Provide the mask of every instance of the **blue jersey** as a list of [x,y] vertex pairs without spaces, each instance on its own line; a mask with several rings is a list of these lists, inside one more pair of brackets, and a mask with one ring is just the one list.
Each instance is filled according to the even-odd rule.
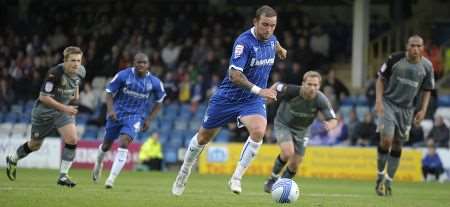
[[[234,44],[232,55],[231,54],[229,69],[233,69],[241,71],[247,78],[250,82],[262,88],[266,88],[269,75],[275,60],[275,52],[277,40],[274,35],[265,41],[258,40],[255,35],[254,27],[239,35]],[[258,99],[262,99],[262,97],[252,93],[248,90],[240,87],[232,83],[228,76],[226,76],[218,88],[212,99],[234,103],[246,103],[255,101]]]
[[151,104],[157,102],[161,103],[166,95],[162,82],[156,77],[152,75],[148,72],[144,77],[139,77],[136,73],[134,67],[130,67],[123,70],[116,74],[106,88],[106,92],[113,94],[113,106],[119,120],[126,119],[137,119],[145,117]]

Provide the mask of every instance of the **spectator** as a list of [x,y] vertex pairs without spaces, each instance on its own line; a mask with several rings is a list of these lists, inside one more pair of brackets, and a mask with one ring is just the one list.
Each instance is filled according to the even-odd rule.
[[90,82],[85,82],[84,86],[83,91],[80,92],[80,96],[79,101],[80,101],[79,108],[78,107],[79,112],[87,113],[89,114],[93,114],[97,107],[98,101],[98,99],[96,95],[93,91]]
[[427,151],[425,156],[422,160],[422,170],[423,176],[426,181],[429,181],[433,180],[433,175],[436,180],[442,181],[444,180],[440,179],[441,175],[444,171],[443,165],[441,159],[439,155],[436,151],[436,146],[435,146],[433,141],[432,140],[428,140],[427,147]]
[[410,132],[409,140],[405,143],[405,146],[409,146],[416,147],[425,146],[425,142],[424,133],[422,126],[419,124],[421,123],[417,124],[414,121],[411,129]]
[[160,137],[158,133],[154,132],[145,142],[140,148],[139,157],[140,162],[150,170],[156,170],[161,171],[162,169],[162,162],[163,158],[162,149],[160,141]]
[[339,80],[336,76],[336,71],[333,69],[331,69],[328,73],[325,80],[323,82],[322,89],[323,89],[328,86],[332,88],[334,91],[335,96],[336,95],[337,102],[339,105],[341,101],[350,95],[350,93],[347,87],[343,84],[341,80]]
[[433,140],[435,145],[438,147],[444,147],[448,148],[449,146],[449,128],[445,125],[443,117],[439,115],[435,116],[434,125],[429,134],[427,138]]
[[349,114],[349,120],[347,125],[348,127],[348,141],[347,145],[356,145],[356,139],[357,141],[356,132],[360,124],[360,122],[357,115],[355,107],[354,109],[353,107]]
[[367,147],[371,145],[375,145],[376,136],[377,132],[376,131],[377,127],[374,121],[373,116],[371,112],[366,112],[364,116],[364,120],[358,126],[355,135],[356,141],[356,145],[359,146]]

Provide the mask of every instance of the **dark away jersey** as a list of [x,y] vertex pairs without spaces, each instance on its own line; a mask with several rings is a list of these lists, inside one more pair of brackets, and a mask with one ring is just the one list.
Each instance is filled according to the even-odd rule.
[[292,129],[297,130],[305,130],[313,121],[316,117],[319,111],[323,114],[326,120],[335,119],[336,117],[335,113],[330,103],[327,98],[322,92],[318,91],[315,99],[311,100],[307,100],[299,95],[300,86],[288,85],[286,90],[279,94],[281,98],[281,102],[276,114],[275,121],[285,125]]
[[[50,96],[57,101],[63,104],[67,105],[71,100],[75,94],[77,89],[86,75],[86,71],[84,66],[80,66],[75,75],[71,76],[65,73],[64,72],[64,68],[62,63],[50,69],[47,74],[45,78],[40,91],[40,95],[46,96]],[[42,103],[38,99],[35,103],[34,108],[35,113],[41,114],[44,113],[49,114],[58,113],[62,113],[57,110]]]
[[383,64],[378,73],[384,81],[384,88],[383,99],[387,100],[397,106],[410,108],[414,106],[414,100],[418,94],[419,90],[433,90],[435,86],[434,79],[433,68],[431,62],[423,56],[419,63],[411,63],[407,61],[406,53],[402,52],[403,53],[396,53],[390,56],[387,61]]

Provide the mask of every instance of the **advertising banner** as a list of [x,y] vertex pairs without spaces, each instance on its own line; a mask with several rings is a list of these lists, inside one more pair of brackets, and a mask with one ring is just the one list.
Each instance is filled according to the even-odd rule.
[[[369,180],[375,179],[376,173],[376,159],[377,155],[376,148],[329,147],[317,147],[308,147],[306,151],[305,158],[299,170],[298,176],[322,178],[341,178],[346,179]],[[211,144],[201,155],[199,162],[199,172],[203,174],[226,174],[231,175],[234,171],[235,167],[240,156],[240,152],[242,148],[242,144]],[[403,149],[400,167],[396,174],[395,179],[399,181],[422,181],[421,166],[422,150]],[[262,175],[267,176],[271,174],[271,170],[275,159],[280,151],[277,145],[264,144],[261,148],[256,158],[252,163],[246,173],[248,175]]]

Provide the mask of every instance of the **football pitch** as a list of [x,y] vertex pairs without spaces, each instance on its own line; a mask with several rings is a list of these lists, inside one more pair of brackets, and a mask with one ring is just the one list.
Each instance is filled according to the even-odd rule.
[[[273,202],[269,194],[262,192],[265,177],[257,176],[248,176],[243,179],[243,191],[241,195],[232,194],[228,189],[226,184],[229,177],[217,175],[201,175],[193,173],[188,183],[185,193],[180,197],[173,197],[170,192],[172,183],[176,175],[175,172],[123,172],[116,181],[114,189],[104,189],[103,182],[107,175],[105,171],[99,184],[92,183],[90,179],[90,172],[86,170],[71,170],[71,176],[78,185],[72,189],[56,185],[57,170],[27,169],[18,168],[17,181],[10,182],[6,176],[4,168],[0,168],[1,172],[0,179],[0,206],[7,207],[67,207],[71,206],[78,207],[103,207],[124,206],[137,207],[141,206],[152,207],[161,207],[165,206],[176,207],[191,207],[208,206],[213,207],[230,206],[257,207],[282,205]],[[398,182],[393,184],[393,197],[379,197],[375,195],[373,181],[358,181],[323,179],[313,179],[297,177],[296,181],[299,185],[301,193],[298,201],[292,204],[286,204],[282,206],[306,206],[325,207],[382,206],[397,207],[450,206],[450,183],[414,183]]]

